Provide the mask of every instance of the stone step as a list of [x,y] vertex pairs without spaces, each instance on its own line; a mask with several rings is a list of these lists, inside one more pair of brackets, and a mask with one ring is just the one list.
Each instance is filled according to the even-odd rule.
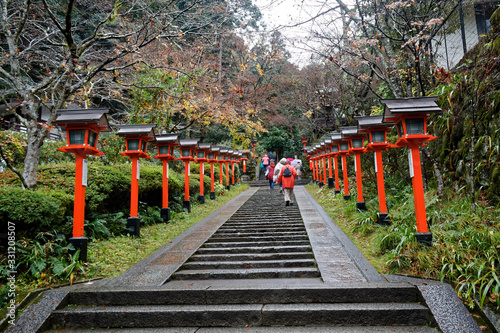
[[278,260],[301,259],[309,259],[314,258],[313,252],[291,252],[289,253],[269,253],[259,254],[260,253],[243,254],[196,254],[190,257],[190,261],[221,261],[225,260],[232,261],[257,260]]
[[312,252],[310,245],[301,245],[299,246],[273,246],[251,247],[240,247],[218,248],[199,248],[196,254],[205,254],[236,253],[273,253],[296,252]]
[[289,222],[277,224],[278,223],[261,223],[257,224],[247,223],[236,224],[228,223],[224,224],[219,230],[234,229],[242,230],[243,231],[247,230],[260,229],[264,230],[269,229],[281,229],[294,228],[298,228],[302,230],[306,230],[304,225],[301,220],[300,222]]
[[225,242],[223,240],[216,243],[207,242],[203,244],[202,248],[217,248],[240,247],[249,247],[268,246],[266,247],[273,246],[289,246],[293,245],[297,246],[302,245],[310,245],[309,240],[294,240],[286,241],[288,240],[276,241],[270,241],[272,240],[259,242],[253,240],[251,241],[246,241],[242,238],[240,242],[235,241],[231,241]]
[[319,269],[306,267],[300,268],[290,267],[292,268],[261,268],[239,269],[217,269],[209,270],[211,269],[199,270],[182,270],[178,271],[173,274],[173,279],[180,280],[191,280],[224,279],[263,279],[286,278],[305,278],[320,277]]
[[321,325],[323,326],[279,326],[267,327],[263,326],[259,327],[242,327],[238,328],[232,327],[204,327],[200,328],[192,327],[160,328],[136,328],[124,329],[120,328],[112,329],[96,329],[86,330],[74,329],[52,330],[45,332],[50,333],[62,332],[65,333],[112,333],[116,332],[123,333],[308,333],[312,332],[325,333],[436,333],[435,328],[424,326],[335,326]]
[[306,228],[293,228],[295,230],[290,230],[291,228],[253,228],[251,229],[220,229],[214,233],[214,236],[226,237],[227,235],[246,236],[254,236],[259,235],[266,236],[274,234],[283,236],[288,235],[306,235]]
[[305,232],[306,230],[304,226],[299,225],[294,227],[290,226],[274,227],[269,226],[257,227],[252,226],[248,227],[244,226],[241,226],[237,228],[231,227],[222,227],[214,234],[239,232],[240,233],[262,233],[281,232],[279,233],[288,232]]
[[428,309],[420,304],[404,303],[345,304],[317,303],[315,304],[257,304],[207,305],[165,305],[129,306],[71,307],[54,311],[51,316],[51,323],[54,328],[124,328],[197,326],[210,327],[280,326],[331,325],[425,325],[432,319]]
[[310,267],[315,266],[315,259],[289,259],[287,260],[267,260],[261,261],[257,260],[239,261],[197,261],[185,263],[182,267],[182,269],[191,270],[199,269],[203,270],[212,269],[240,269],[244,268],[248,269],[259,268],[270,268],[274,267],[278,268],[297,267]]
[[124,305],[170,305],[193,304],[255,304],[281,303],[285,304],[302,303],[396,303],[416,303],[419,298],[417,288],[409,284],[365,283],[359,283],[355,286],[347,284],[326,285],[322,283],[311,285],[296,284],[289,286],[285,283],[264,283],[257,281],[243,285],[228,282],[222,283],[211,281],[208,288],[205,284],[198,286],[191,283],[171,286],[167,285],[159,287],[140,288],[134,286],[92,289],[81,289],[70,292],[67,297],[66,304],[87,306]]
[[224,224],[221,228],[275,228],[298,227],[305,227],[302,220],[298,220],[281,221],[283,222],[278,221],[274,221],[254,222],[244,221],[236,223],[229,221]]
[[208,239],[206,243],[227,242],[253,242],[278,241],[304,241],[304,240],[309,242],[309,239],[307,235],[301,234],[303,235],[288,235],[284,236],[278,235],[254,236],[240,236],[236,235],[220,236],[215,237],[215,235]]

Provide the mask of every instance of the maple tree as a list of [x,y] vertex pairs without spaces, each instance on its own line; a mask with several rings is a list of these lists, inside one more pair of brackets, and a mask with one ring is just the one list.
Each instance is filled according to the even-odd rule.
[[[223,1],[187,0],[183,1],[163,0],[152,2],[144,0],[111,1],[103,3],[86,0],[53,1],[49,0],[33,1],[12,1],[2,0],[0,16],[0,84],[2,88],[2,102],[11,110],[17,109],[16,115],[21,123],[26,127],[28,136],[23,170],[13,170],[19,175],[24,188],[36,188],[37,170],[41,147],[56,115],[56,110],[65,108],[67,102],[76,101],[86,104],[92,100],[120,100],[120,91],[124,86],[120,81],[120,77],[139,66],[148,64],[143,52],[146,47],[155,42],[183,45],[190,36],[198,36],[201,31],[210,35],[220,24],[218,14],[224,11]],[[47,109],[49,115],[46,123],[40,123],[41,108]]]

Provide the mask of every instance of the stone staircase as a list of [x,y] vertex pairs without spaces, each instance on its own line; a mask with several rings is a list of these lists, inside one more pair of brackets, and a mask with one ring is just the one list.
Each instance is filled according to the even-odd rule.
[[319,278],[320,274],[315,264],[314,257],[302,218],[297,205],[285,207],[282,196],[275,190],[271,191],[262,189],[251,198],[206,242],[197,251],[171,278],[178,280],[225,279],[257,279],[280,278]]
[[[357,286],[325,286],[317,285],[285,287],[265,284],[246,283],[239,286],[211,287],[191,286],[184,284],[171,289],[159,288],[136,290],[128,290],[116,288],[91,291],[76,291],[69,294],[64,308],[54,311],[51,317],[52,328],[65,332],[81,329],[91,329],[95,332],[105,328],[136,328],[142,331],[148,328],[175,327],[248,327],[269,328],[270,332],[274,332],[271,327],[286,326],[291,333],[302,326],[302,332],[309,332],[303,328],[310,325],[332,327],[339,325],[352,327],[359,326],[365,327],[362,332],[372,332],[378,329],[382,332],[400,332],[406,329],[410,332],[436,332],[427,326],[433,319],[426,307],[418,303],[418,294],[416,288],[401,284],[393,285],[369,284]],[[398,326],[395,331],[389,326]],[[318,331],[310,327],[311,332]]]
[[173,274],[168,282],[160,286],[142,287],[133,286],[105,287],[78,290],[70,292],[51,315],[42,331],[69,332],[192,332],[436,332],[429,326],[434,320],[430,311],[422,302],[417,287],[403,283],[323,283],[300,212],[296,205],[285,207],[282,195],[276,190],[260,189],[235,213]]

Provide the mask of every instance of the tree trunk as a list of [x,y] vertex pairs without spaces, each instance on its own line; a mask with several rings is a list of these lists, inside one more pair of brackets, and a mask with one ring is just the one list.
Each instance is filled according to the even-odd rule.
[[29,189],[35,189],[37,184],[37,172],[41,151],[46,130],[42,128],[38,128],[38,125],[36,121],[30,120],[28,123],[28,138],[26,154],[24,162],[24,167],[22,175],[24,179],[25,186]]

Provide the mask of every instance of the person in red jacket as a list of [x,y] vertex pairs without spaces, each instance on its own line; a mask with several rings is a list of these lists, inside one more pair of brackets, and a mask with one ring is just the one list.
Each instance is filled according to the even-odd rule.
[[271,160],[270,165],[266,171],[266,179],[269,180],[270,188],[272,190],[274,186],[273,176],[274,176],[275,163],[272,161]]
[[293,205],[295,200],[293,191],[295,182],[295,178],[297,177],[297,172],[293,166],[291,166],[290,161],[287,160],[284,165],[281,169],[277,182],[282,184],[286,206]]

